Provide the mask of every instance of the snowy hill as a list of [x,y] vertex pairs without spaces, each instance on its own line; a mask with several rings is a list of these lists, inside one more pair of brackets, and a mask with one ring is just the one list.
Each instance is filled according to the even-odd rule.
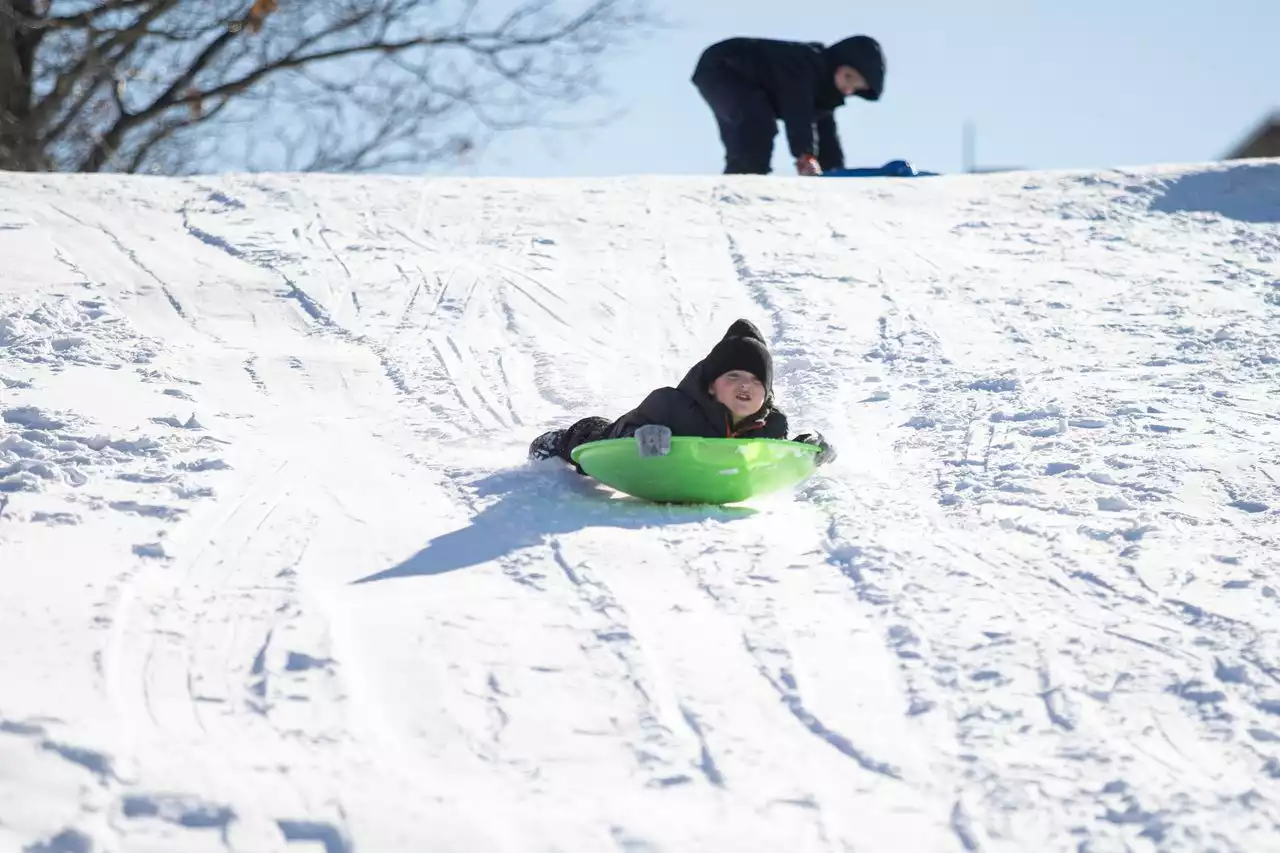
[[[741,178],[525,181],[259,176],[183,180],[0,174],[0,850],[30,853],[324,851],[1236,851],[1276,849],[1280,814],[1280,162],[1088,173],[1022,173],[899,180]],[[779,398],[795,430],[822,429],[842,454],[795,495],[735,508],[666,508],[624,500],[555,464],[525,465],[524,448],[538,432],[588,414],[619,415],[655,386],[674,383],[738,316],[755,320],[772,338]]]

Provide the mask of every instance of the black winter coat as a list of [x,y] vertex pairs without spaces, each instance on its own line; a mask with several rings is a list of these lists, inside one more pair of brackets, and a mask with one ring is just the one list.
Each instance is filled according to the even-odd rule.
[[614,422],[609,431],[608,438],[631,437],[638,428],[647,424],[661,424],[670,428],[673,435],[718,438],[732,437],[786,439],[788,428],[787,416],[772,405],[771,395],[767,396],[762,410],[733,429],[730,410],[708,394],[707,388],[716,377],[704,377],[705,359],[698,362],[675,388],[665,387],[654,390],[635,408]]
[[716,76],[727,75],[766,92],[775,114],[784,122],[791,155],[797,158],[805,154],[814,154],[824,170],[843,168],[844,159],[832,110],[845,104],[845,96],[835,86],[834,71],[821,43],[796,42],[756,38],[737,37],[710,46],[702,55],[694,74],[694,81],[705,75]]

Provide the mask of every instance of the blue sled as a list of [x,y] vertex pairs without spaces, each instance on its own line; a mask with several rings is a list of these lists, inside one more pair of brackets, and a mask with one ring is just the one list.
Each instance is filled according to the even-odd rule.
[[925,171],[917,171],[909,161],[903,160],[892,160],[880,167],[868,168],[848,168],[831,170],[823,173],[823,177],[915,177],[936,176],[940,173]]

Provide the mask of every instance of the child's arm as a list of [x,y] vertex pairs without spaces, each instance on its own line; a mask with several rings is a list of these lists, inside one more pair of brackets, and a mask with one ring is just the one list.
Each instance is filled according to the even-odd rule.
[[829,110],[818,114],[815,124],[816,128],[818,147],[818,163],[824,173],[844,168],[845,164],[843,151],[833,113]]
[[681,393],[674,388],[664,387],[653,391],[634,409],[625,414],[615,422],[609,436],[614,438],[631,437],[642,426],[650,424],[658,424],[666,426],[679,433],[679,417],[677,403]]
[[805,155],[816,155],[814,92],[815,76],[810,63],[795,55],[774,57],[773,71],[775,86],[774,94],[780,116],[784,124],[791,155],[798,160]]
[[[814,445],[820,448],[816,464],[822,465],[835,459],[837,454],[835,448],[817,431],[799,434],[790,440]],[[764,429],[757,435],[762,438],[772,438],[786,440],[789,427],[787,416],[780,409],[773,409],[767,416]]]

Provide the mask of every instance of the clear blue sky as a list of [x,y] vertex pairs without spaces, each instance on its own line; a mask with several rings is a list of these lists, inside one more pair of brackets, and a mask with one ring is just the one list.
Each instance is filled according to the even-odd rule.
[[[830,42],[859,32],[876,36],[885,48],[888,72],[883,99],[874,104],[853,98],[836,113],[849,165],[875,165],[899,157],[936,172],[961,171],[963,123],[975,123],[977,165],[1040,168],[1085,168],[1216,159],[1280,104],[1280,0],[1064,0],[1044,3],[1025,0],[902,0],[861,4],[846,0],[652,0],[674,24],[617,55],[605,57],[601,66],[615,107],[626,112],[605,127],[588,130],[521,132],[507,137],[474,164],[446,170],[453,174],[519,176],[589,176],[623,174],[709,174],[722,170],[722,152],[712,116],[688,80],[700,51],[711,43],[734,34]],[[776,173],[794,174],[780,125],[773,162]]]

